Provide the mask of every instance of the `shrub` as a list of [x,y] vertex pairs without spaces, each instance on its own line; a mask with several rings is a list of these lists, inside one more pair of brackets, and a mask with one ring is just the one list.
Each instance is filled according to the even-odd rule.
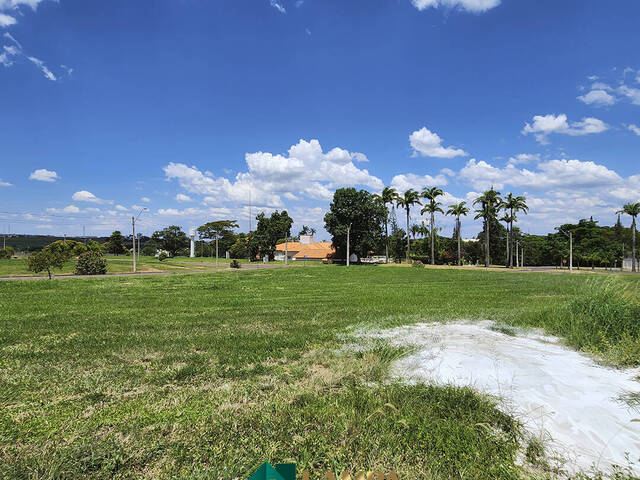
[[161,261],[163,261],[167,259],[168,257],[167,253],[163,251],[161,251],[158,256],[158,260]]
[[412,263],[412,267],[421,268],[425,267],[424,266],[424,263],[420,261],[416,260],[415,259]]
[[233,259],[230,263],[230,268],[239,269],[241,268],[240,263],[235,259]]
[[107,259],[100,253],[92,251],[87,251],[79,256],[75,268],[75,274],[80,275],[103,275],[107,273]]
[[13,256],[14,252],[14,251],[13,247],[9,246],[8,247],[1,249],[0,250],[0,258],[4,258],[9,259]]

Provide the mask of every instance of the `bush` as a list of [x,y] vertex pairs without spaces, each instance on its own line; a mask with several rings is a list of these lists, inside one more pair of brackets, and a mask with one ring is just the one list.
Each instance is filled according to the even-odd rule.
[[92,251],[87,251],[79,256],[75,268],[75,274],[80,275],[103,275],[107,273],[107,259],[100,253]]
[[167,259],[168,257],[167,253],[163,251],[159,253],[158,258],[159,261],[163,261]]
[[13,247],[9,246],[8,247],[1,249],[0,250],[0,258],[4,258],[9,259],[13,256],[14,252],[14,251]]
[[412,267],[421,268],[425,267],[424,266],[424,263],[420,261],[416,260],[415,259],[412,263]]
[[230,268],[239,269],[241,268],[241,266],[239,262],[235,259],[230,262]]

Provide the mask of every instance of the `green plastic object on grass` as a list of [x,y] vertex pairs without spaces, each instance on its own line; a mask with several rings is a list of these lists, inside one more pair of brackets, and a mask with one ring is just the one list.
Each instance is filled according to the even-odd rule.
[[268,462],[266,462],[258,468],[249,478],[249,480],[295,480],[296,476],[296,467],[294,463],[280,464],[276,464],[275,468]]

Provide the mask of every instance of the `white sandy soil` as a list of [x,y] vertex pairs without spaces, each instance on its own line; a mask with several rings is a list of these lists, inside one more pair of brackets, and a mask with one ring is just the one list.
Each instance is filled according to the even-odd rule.
[[[621,396],[640,392],[640,383],[636,380],[640,372],[636,369],[621,370],[600,366],[587,356],[563,346],[558,339],[538,334],[521,332],[514,336],[491,330],[489,322],[481,324],[422,324],[366,333],[367,337],[384,338],[398,345],[417,347],[417,352],[401,359],[394,364],[393,371],[395,375],[409,380],[471,386],[481,391],[500,397],[502,408],[522,421],[532,434],[543,438],[545,446],[550,453],[566,461],[564,467],[571,472],[581,471],[588,472],[592,467],[607,472],[614,465],[631,468],[635,474],[640,474],[640,412],[620,400]],[[634,464],[630,466],[625,453]]]

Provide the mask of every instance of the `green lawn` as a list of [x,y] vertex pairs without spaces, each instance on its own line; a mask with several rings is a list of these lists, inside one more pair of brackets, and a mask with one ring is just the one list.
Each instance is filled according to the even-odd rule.
[[[142,256],[136,270],[141,272],[158,271],[210,271],[216,269],[215,258],[197,258],[179,257],[167,259],[161,262],[157,258],[153,257]],[[46,275],[46,272],[35,274],[28,270],[25,256],[17,259],[0,259],[0,277],[13,276],[39,276]],[[108,273],[125,273],[132,272],[132,265],[133,259],[129,256],[107,256],[108,264]],[[72,274],[75,267],[75,258],[67,262],[62,270],[54,269],[52,275],[65,275]],[[230,261],[223,259],[219,259],[219,268],[227,268]],[[248,260],[240,260],[240,263],[248,263]]]
[[[389,364],[404,352],[381,344],[365,352],[340,348],[351,327],[391,326],[427,320],[487,319],[555,328],[549,308],[579,300],[582,293],[609,279],[589,276],[431,269],[326,266],[322,267],[148,277],[121,277],[51,281],[0,282],[0,478],[245,478],[264,461],[293,461],[319,479],[323,470],[394,469],[400,479],[491,479],[548,478],[539,463],[518,462],[519,452],[535,451],[516,422],[496,409],[493,402],[469,389],[402,385],[384,382]],[[619,280],[629,301],[636,303],[639,279],[627,276]]]

